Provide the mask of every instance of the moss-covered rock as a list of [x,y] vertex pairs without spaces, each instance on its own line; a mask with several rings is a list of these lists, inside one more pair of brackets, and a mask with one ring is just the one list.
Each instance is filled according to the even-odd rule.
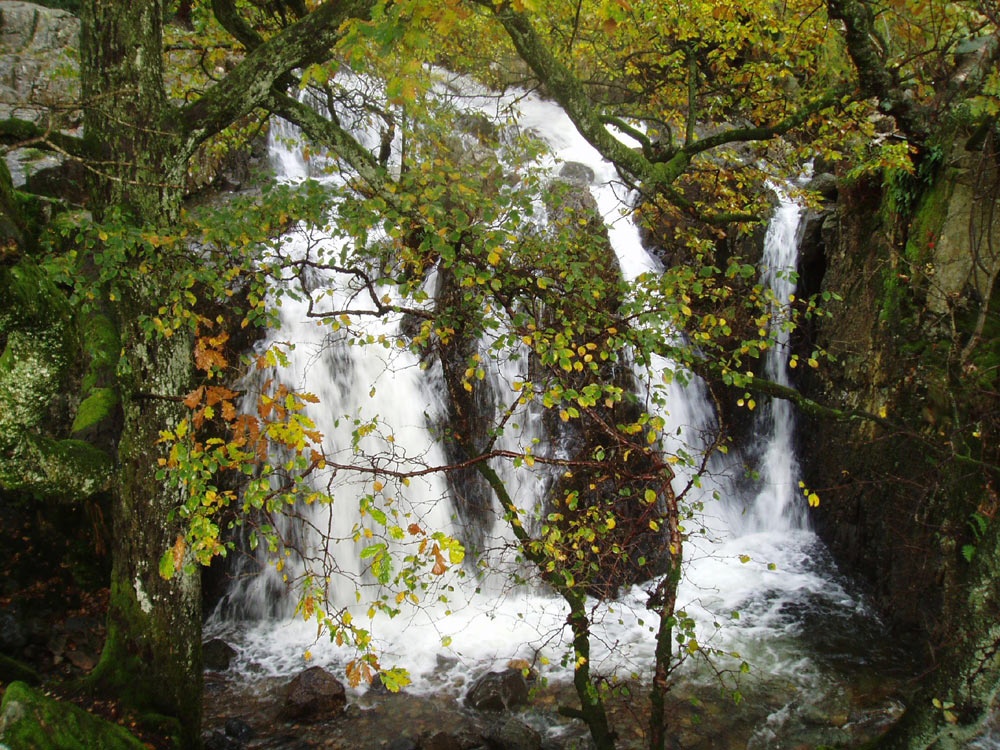
[[[0,489],[22,491],[39,498],[75,501],[107,489],[113,463],[108,452],[86,440],[68,438],[89,438],[95,426],[106,420],[117,408],[116,391],[102,386],[118,354],[117,336],[111,323],[96,315],[82,335],[83,347],[65,295],[52,281],[43,268],[29,258],[22,258],[16,265],[0,268],[0,285],[9,292],[0,304],[0,450],[6,459],[0,466]],[[86,396],[77,409],[77,387],[81,379],[80,362],[90,361]]]
[[145,746],[124,728],[105,721],[73,705],[55,700],[21,682],[13,682],[6,690],[0,710],[0,741],[12,748],[45,748],[49,750],[142,750]]

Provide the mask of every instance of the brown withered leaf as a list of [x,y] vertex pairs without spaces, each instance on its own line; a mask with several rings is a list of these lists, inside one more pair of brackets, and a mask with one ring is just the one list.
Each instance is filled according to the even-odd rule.
[[186,407],[190,409],[195,409],[201,401],[205,390],[204,386],[200,386],[200,387],[188,394],[185,398],[183,402]]

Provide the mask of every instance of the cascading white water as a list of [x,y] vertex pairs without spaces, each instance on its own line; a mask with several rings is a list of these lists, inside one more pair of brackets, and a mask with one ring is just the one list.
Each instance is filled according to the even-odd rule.
[[[705,477],[701,488],[707,534],[690,536],[679,602],[699,623],[701,642],[744,654],[755,666],[801,684],[814,674],[808,658],[793,645],[788,653],[779,644],[797,629],[787,605],[817,595],[848,609],[856,604],[815,560],[816,538],[804,528],[792,440],[792,415],[786,404],[771,404],[759,493],[747,502],[726,497],[728,484]],[[280,311],[281,325],[273,340],[296,342],[289,369],[272,375],[320,397],[320,404],[309,411],[325,435],[324,448],[332,460],[352,461],[352,432],[357,422],[377,422],[378,427],[362,440],[364,452],[398,468],[447,463],[428,428],[441,418],[441,375],[433,367],[424,370],[407,350],[350,346],[306,316],[305,306],[286,299]],[[486,582],[449,576],[441,584],[449,590],[447,604],[427,603],[392,620],[379,616],[371,624],[383,662],[408,668],[416,690],[455,690],[467,673],[493,668],[514,657],[543,655],[556,666],[565,650],[565,612],[560,602],[535,589],[513,586],[501,575]],[[290,619],[293,597],[284,593],[282,577],[271,569],[237,584],[209,628],[238,644],[244,664],[253,663],[258,673],[288,674],[303,666],[303,652],[310,650],[313,663],[339,665],[353,654],[315,637],[315,626]],[[643,248],[616,173],[579,135],[565,114],[554,104],[526,94],[518,99],[518,127],[534,132],[551,147],[547,163],[579,162],[593,172],[592,191],[627,280],[658,266]],[[595,649],[592,659],[602,673],[622,669],[641,673],[652,663],[653,639],[645,617],[645,592],[637,586],[616,601],[595,607]],[[443,477],[431,474],[404,487],[387,481],[381,495],[396,498],[424,527],[461,535]],[[699,382],[671,385],[666,433],[696,454],[703,436],[714,428],[715,416]],[[358,498],[371,489],[370,478],[344,474],[326,477],[337,500],[332,507],[307,509],[309,524],[333,537],[348,537],[358,523]],[[785,269],[793,268],[798,207],[785,201],[771,226],[765,259],[765,278],[778,300],[787,300],[792,288]],[[284,139],[272,139],[272,158],[281,179],[296,180],[308,173],[303,159]],[[356,580],[363,577],[359,543],[346,539],[330,548],[337,567]],[[781,334],[767,359],[768,377],[785,384],[787,334]],[[291,525],[283,530],[316,555],[325,554],[325,542]],[[523,471],[507,477],[523,502],[540,484]],[[395,337],[399,319],[371,319],[365,333]],[[539,436],[527,419],[519,431],[503,438],[524,445]],[[509,363],[488,374],[500,389],[510,382]],[[339,607],[353,605],[354,585],[337,594],[335,583],[334,600]],[[549,667],[550,680],[568,676],[569,670]],[[499,516],[491,532],[502,541],[505,532]],[[286,252],[306,252],[292,240]],[[712,473],[742,470],[718,465]],[[731,509],[746,504],[751,509],[742,515]],[[334,278],[315,282],[336,285]],[[453,658],[442,664],[439,653]]]
[[[745,519],[744,531],[788,530],[801,529],[806,524],[805,505],[798,490],[799,468],[794,445],[794,416],[791,405],[783,399],[772,399],[763,405],[756,419],[755,431],[765,445],[760,467],[761,491],[757,494]],[[761,265],[761,282],[773,294],[771,327],[774,337],[774,344],[765,355],[764,377],[782,386],[791,387],[788,372],[790,330],[788,313],[796,287],[795,277],[802,208],[779,191],[780,203],[771,220],[765,237]]]

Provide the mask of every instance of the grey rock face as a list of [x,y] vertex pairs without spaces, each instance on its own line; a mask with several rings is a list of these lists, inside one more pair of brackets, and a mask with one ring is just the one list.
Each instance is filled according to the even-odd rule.
[[79,19],[65,11],[41,7],[27,2],[9,1],[0,3],[0,119],[15,117],[41,123],[47,121],[51,110],[63,111],[79,98],[79,84],[76,54],[79,32]]

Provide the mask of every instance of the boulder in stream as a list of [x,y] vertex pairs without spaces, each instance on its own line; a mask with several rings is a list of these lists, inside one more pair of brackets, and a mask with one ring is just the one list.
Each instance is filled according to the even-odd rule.
[[503,671],[487,673],[478,679],[469,690],[465,697],[465,703],[468,707],[482,711],[501,711],[528,704],[528,687],[521,670],[507,669]]
[[308,668],[293,678],[288,687],[284,704],[279,716],[283,720],[309,723],[328,719],[342,712],[346,704],[346,692],[343,684],[323,668],[317,666]]
[[512,717],[496,730],[489,733],[486,738],[492,746],[496,746],[502,750],[542,750],[542,741],[539,732],[518,719]]
[[222,672],[229,669],[233,658],[237,657],[237,652],[233,647],[223,640],[218,638],[214,638],[204,643],[203,648],[203,665],[206,670]]

